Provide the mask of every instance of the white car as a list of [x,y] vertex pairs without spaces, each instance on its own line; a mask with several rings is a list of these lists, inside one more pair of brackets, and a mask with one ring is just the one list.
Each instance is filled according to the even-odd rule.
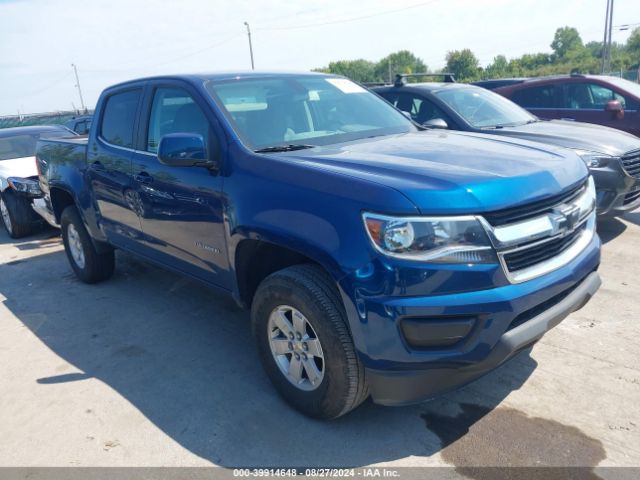
[[39,138],[51,138],[72,136],[76,134],[64,126],[29,126],[0,129],[0,216],[7,231],[11,237],[18,238],[30,233],[36,225],[42,224],[42,220],[33,207],[32,202],[42,195],[37,180],[38,173],[35,157],[36,144]]

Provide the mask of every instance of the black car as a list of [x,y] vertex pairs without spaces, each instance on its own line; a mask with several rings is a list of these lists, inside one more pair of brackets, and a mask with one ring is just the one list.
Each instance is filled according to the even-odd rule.
[[93,115],[82,115],[73,117],[64,123],[64,126],[75,132],[80,135],[87,135],[89,132],[91,124],[93,119]]
[[395,84],[371,88],[400,110],[406,112],[417,123],[429,128],[440,128],[513,137],[572,149],[582,157],[594,177],[598,194],[598,215],[616,216],[640,206],[640,160],[640,139],[623,131],[592,124],[559,120],[543,121],[504,97],[478,86],[451,82],[405,84],[400,77]]

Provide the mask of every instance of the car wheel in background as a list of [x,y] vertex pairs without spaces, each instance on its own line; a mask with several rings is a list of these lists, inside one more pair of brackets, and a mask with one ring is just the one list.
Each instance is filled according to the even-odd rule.
[[13,194],[11,190],[7,190],[0,195],[0,215],[3,224],[9,235],[13,238],[19,238],[29,234],[32,230],[32,214],[30,205],[27,199],[21,198]]

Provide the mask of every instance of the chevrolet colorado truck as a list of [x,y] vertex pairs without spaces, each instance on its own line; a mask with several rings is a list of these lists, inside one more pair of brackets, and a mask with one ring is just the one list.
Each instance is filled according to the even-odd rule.
[[59,224],[69,263],[79,278],[88,284],[104,280],[114,273],[114,249],[121,249],[230,293],[240,306],[250,309],[252,326],[262,365],[277,391],[294,407],[313,417],[334,418],[351,411],[368,397],[383,405],[401,405],[428,399],[479,378],[530,345],[591,298],[599,287],[600,242],[595,230],[595,188],[584,162],[572,151],[515,139],[447,131],[423,131],[381,98],[344,78],[332,75],[255,72],[156,77],[131,81],[108,88],[100,97],[88,139],[40,141],[37,152],[40,185]]

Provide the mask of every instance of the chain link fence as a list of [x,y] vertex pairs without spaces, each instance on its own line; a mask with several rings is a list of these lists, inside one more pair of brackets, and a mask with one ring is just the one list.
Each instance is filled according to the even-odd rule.
[[640,68],[636,69],[624,71],[620,70],[621,71],[613,71],[606,74],[606,75],[611,76],[617,77],[629,80],[640,84]]
[[0,116],[0,129],[13,127],[39,125],[43,125],[62,124],[76,116],[93,113],[92,111],[61,111],[57,112],[52,112],[22,115]]

